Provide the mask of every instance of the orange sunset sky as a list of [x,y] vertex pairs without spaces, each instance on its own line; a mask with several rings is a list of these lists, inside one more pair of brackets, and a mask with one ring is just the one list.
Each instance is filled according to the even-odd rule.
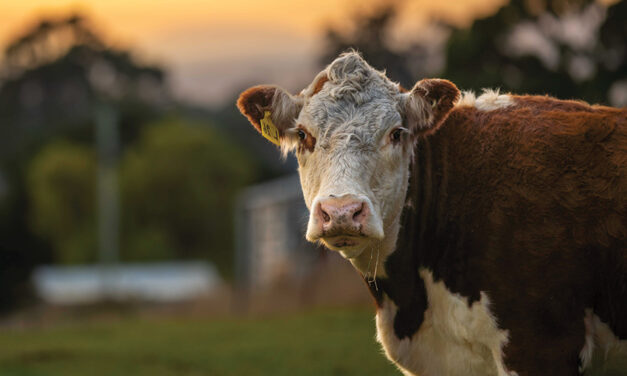
[[[294,89],[306,83],[318,69],[318,57],[324,30],[330,25],[343,28],[355,12],[364,11],[381,2],[374,0],[318,0],[314,2],[278,0],[90,0],[0,0],[0,48],[4,49],[7,43],[43,15],[62,15],[78,11],[88,15],[109,42],[130,48],[142,59],[160,64],[169,71],[175,93],[180,97],[200,103],[217,104],[232,99],[236,91],[252,83],[273,82]],[[474,17],[493,13],[506,0],[408,0],[403,2],[403,17],[398,21],[400,33],[420,32],[420,26],[431,16],[440,17],[458,24],[466,24]]]

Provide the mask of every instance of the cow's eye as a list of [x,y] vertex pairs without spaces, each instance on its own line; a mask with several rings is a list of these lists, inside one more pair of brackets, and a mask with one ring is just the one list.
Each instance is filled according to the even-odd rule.
[[297,134],[300,140],[303,141],[307,138],[307,136],[306,132],[301,129],[298,129],[297,132]]
[[390,135],[390,139],[393,144],[396,144],[400,142],[401,140],[402,135],[404,131],[404,129],[402,128],[397,128],[391,132]]

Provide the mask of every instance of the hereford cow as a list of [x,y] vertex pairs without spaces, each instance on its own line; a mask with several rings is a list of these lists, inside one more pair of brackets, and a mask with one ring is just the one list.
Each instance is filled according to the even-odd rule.
[[243,92],[237,104],[257,130],[279,145],[284,153],[294,152],[298,161],[302,189],[310,214],[306,237],[341,253],[364,277],[377,304],[377,337],[389,359],[407,375],[573,375],[589,369],[592,358],[610,361],[621,338],[627,339],[627,111],[543,96],[520,96],[489,91],[478,97],[460,91],[453,83],[440,79],[424,79],[407,92],[369,65],[355,52],[340,55],[301,93],[293,96],[277,86],[256,86]]

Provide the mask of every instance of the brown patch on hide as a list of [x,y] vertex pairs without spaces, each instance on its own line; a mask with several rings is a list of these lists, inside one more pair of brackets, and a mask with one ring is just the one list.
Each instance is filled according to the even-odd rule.
[[329,79],[327,75],[326,74],[320,78],[316,83],[314,87],[313,93],[310,95],[313,96],[321,91],[325,83],[329,81]]
[[608,107],[591,105],[583,101],[573,100],[561,100],[549,96],[533,95],[513,95],[511,96],[520,107],[524,107],[536,112],[555,111],[568,112],[579,111],[592,112],[600,110],[606,112],[606,111],[613,112],[612,110],[617,110]]
[[[272,102],[277,88],[270,86],[256,86],[248,89],[240,95],[237,102],[237,106],[241,113],[245,115],[258,132],[261,133],[261,128],[260,121],[264,116],[264,111],[272,111]],[[279,128],[280,135],[282,136],[282,132]]]
[[362,280],[364,281],[368,288],[374,301],[375,306],[376,305],[377,309],[381,308],[383,304],[384,293],[383,288],[379,289],[377,282],[377,281],[369,279],[368,277],[363,277]]
[[542,114],[554,121],[555,125],[549,130],[556,135],[584,135],[587,140],[593,142],[601,142],[612,134],[620,121],[620,115],[624,115],[624,110],[620,109],[596,105],[590,105],[584,101],[566,100],[560,100],[546,96],[512,96],[519,107],[530,109],[537,114]]

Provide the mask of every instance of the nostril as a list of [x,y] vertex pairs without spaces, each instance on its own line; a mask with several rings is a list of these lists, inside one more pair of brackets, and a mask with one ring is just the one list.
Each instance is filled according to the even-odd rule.
[[353,219],[355,220],[359,217],[363,210],[363,203],[362,205],[353,215]]
[[329,217],[328,213],[321,209],[320,211],[321,211],[322,216],[324,223],[328,223],[330,220],[330,215]]
[[354,222],[357,223],[362,223],[367,215],[367,209],[365,205],[366,204],[362,202],[358,209],[355,211],[352,217]]

